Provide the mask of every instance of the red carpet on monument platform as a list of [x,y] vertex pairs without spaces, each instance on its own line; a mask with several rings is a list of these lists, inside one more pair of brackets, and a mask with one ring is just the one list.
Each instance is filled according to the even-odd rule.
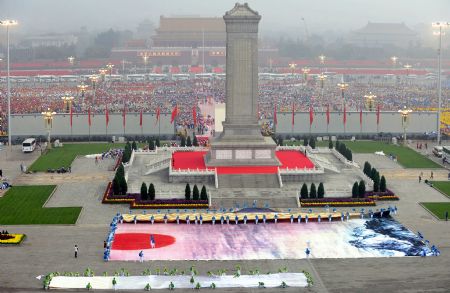
[[[205,152],[177,152],[173,153],[173,168],[178,169],[185,170],[189,169],[193,170],[198,169],[202,170],[206,169],[204,161]],[[298,151],[276,151],[276,155],[281,163],[280,168],[286,168],[293,169],[297,168],[304,169],[302,168],[310,169],[314,168],[314,165],[305,155]],[[270,174],[277,173],[277,166],[238,166],[232,167],[217,167],[218,174]]]

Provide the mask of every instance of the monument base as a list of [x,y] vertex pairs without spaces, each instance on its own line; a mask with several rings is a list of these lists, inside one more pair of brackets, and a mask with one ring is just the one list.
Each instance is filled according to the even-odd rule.
[[232,141],[222,140],[214,141],[211,145],[210,151],[208,153],[205,157],[205,165],[209,167],[226,166],[280,166],[281,164],[275,154],[276,146],[275,142],[269,137],[263,137],[262,141],[238,141],[234,140]]

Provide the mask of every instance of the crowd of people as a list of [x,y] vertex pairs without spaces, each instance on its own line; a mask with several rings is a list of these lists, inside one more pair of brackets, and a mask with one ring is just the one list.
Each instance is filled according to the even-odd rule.
[[[80,91],[78,84],[70,83],[46,84],[34,83],[13,85],[11,92],[11,111],[16,114],[39,113],[49,108],[57,113],[68,112],[68,106],[63,103],[61,96],[74,96],[73,113],[87,113],[89,108],[92,113],[104,113],[107,106],[110,113],[126,111],[127,112],[156,112],[159,107],[160,113],[171,113],[176,105],[178,110],[177,123],[193,128],[193,107],[202,103],[225,103],[225,80],[200,80],[193,79],[180,81],[124,82],[98,82],[95,86],[90,83],[84,93]],[[338,79],[330,79],[325,81],[322,88],[320,82],[311,78],[306,84],[303,80],[275,80],[260,82],[258,110],[261,118],[272,119],[275,105],[278,111],[291,112],[294,104],[295,111],[308,111],[311,105],[317,111],[326,111],[328,104],[331,111],[343,111],[342,91],[337,87]],[[374,112],[379,105],[381,111],[397,110],[405,106],[412,108],[428,108],[437,106],[437,92],[435,83],[418,83],[411,81],[384,83],[374,83],[351,81],[344,93],[346,111],[359,110],[369,110],[367,100],[363,97],[371,92],[376,96],[372,108]],[[0,88],[0,110],[3,128],[6,121],[7,107],[6,88],[4,84]],[[447,101],[450,96],[450,89],[444,87],[442,93],[443,101]],[[208,121],[197,107],[199,117],[198,122]]]

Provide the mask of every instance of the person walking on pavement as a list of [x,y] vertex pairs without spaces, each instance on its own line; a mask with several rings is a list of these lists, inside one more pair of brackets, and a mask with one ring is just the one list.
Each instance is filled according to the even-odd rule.
[[419,183],[421,183],[421,179],[422,179],[420,175],[419,176]]
[[75,245],[74,248],[74,257],[77,258],[78,256],[78,252],[79,250],[77,245]]

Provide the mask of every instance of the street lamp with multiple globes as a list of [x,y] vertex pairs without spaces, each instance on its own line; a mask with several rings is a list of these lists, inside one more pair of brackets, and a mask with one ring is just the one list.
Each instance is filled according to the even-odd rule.
[[308,73],[310,72],[310,68],[306,67],[303,67],[303,69],[302,67],[303,77],[306,85],[307,81]]
[[70,108],[71,109],[74,98],[73,96],[64,96],[60,98],[63,100],[64,106],[65,111],[70,112]]
[[18,22],[15,20],[10,20],[6,19],[8,20],[0,20],[0,25],[6,27],[7,41],[7,93],[8,115],[8,144],[11,151],[11,103],[10,82],[10,48],[9,31],[9,27],[12,26],[18,25]]
[[325,64],[326,56],[322,54],[319,56],[318,56],[322,69],[321,71],[323,72],[323,68]]
[[297,64],[295,63],[289,63],[289,67],[291,70],[291,75],[294,75],[296,67],[297,67]]
[[105,66],[109,69],[109,75],[111,76],[112,75],[112,71],[114,66],[114,64],[109,63]]
[[406,135],[407,125],[409,121],[409,115],[412,111],[411,109],[407,109],[405,105],[404,108],[397,111],[401,114],[402,124],[402,125],[404,132],[404,145],[406,145]]
[[328,77],[322,73],[318,75],[318,79],[320,80],[321,93],[322,101],[324,100],[324,85],[325,79]]
[[67,58],[69,63],[73,66],[75,62],[75,57],[71,56]]
[[82,98],[82,103],[84,106],[85,102],[84,97],[85,97],[85,93],[88,87],[88,85],[86,85],[83,83],[77,86],[80,92],[81,92]]
[[364,97],[367,101],[368,109],[369,111],[373,111],[373,104],[374,100],[377,96],[373,94],[370,91],[369,94],[364,96]]
[[432,28],[437,28],[440,30],[433,33],[439,36],[438,58],[438,108],[437,129],[437,142],[440,146],[441,142],[441,131],[440,127],[441,109],[441,102],[442,98],[441,87],[441,58],[442,52],[441,54],[442,46],[442,35],[446,33],[441,30],[448,28],[449,26],[450,28],[450,23],[448,22],[436,22],[432,23]]
[[393,57],[390,57],[390,59],[394,68],[395,69],[398,59],[399,58],[395,56],[391,56]]
[[147,67],[149,56],[150,55],[146,52],[145,51],[142,55],[143,60],[144,64],[144,74],[148,73],[147,72]]
[[93,75],[88,78],[91,80],[93,91],[93,99],[92,103],[93,105],[95,104],[96,96],[96,83],[99,78],[97,75]]
[[53,121],[54,115],[57,113],[51,111],[50,108],[46,109],[48,110],[41,113],[43,115],[44,121],[48,136],[47,141],[48,141],[47,146],[47,148],[51,149],[51,139],[50,135]]

